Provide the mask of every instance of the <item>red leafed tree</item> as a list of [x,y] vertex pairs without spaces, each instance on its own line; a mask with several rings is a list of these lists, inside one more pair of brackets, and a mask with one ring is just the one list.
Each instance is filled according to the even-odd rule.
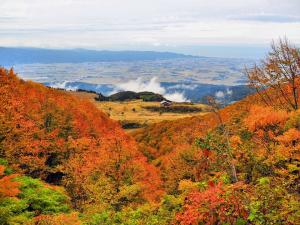
[[19,185],[20,184],[12,179],[17,176],[16,174],[12,175],[6,175],[4,174],[5,168],[4,166],[0,165],[0,198],[5,197],[13,197],[19,194],[20,190],[18,189]]
[[237,183],[229,190],[228,190],[219,183],[216,186],[214,183],[210,183],[208,189],[204,191],[200,192],[200,191],[190,193],[187,197],[182,211],[176,217],[177,223],[183,225],[196,225],[202,223],[207,225],[222,224],[224,223],[235,224],[238,218],[247,218],[247,213],[245,209],[242,204],[241,199],[238,197],[236,189],[241,184]]
[[[108,181],[108,185],[114,185],[116,192],[120,192],[120,187],[129,186],[138,186],[140,198],[155,201],[161,197],[160,180],[157,169],[148,163],[146,159],[138,149],[135,140],[125,133],[118,122],[112,120],[105,114],[97,109],[91,102],[79,99],[64,92],[52,89],[36,83],[19,79],[12,70],[8,71],[0,67],[0,157],[5,157],[16,171],[35,177],[39,177],[49,183],[59,185],[64,185],[71,195],[74,206],[78,209],[87,202],[93,201],[88,189],[84,187],[91,179],[97,175]],[[142,202],[139,198],[136,202]]]

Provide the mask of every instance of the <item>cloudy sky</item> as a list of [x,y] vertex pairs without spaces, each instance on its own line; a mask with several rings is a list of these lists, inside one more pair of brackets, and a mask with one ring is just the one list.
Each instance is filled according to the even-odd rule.
[[286,35],[294,44],[300,44],[300,0],[159,0],[0,0],[0,46],[25,46],[59,48],[81,48],[121,50],[126,49],[147,49],[191,51],[199,46],[246,46],[254,47],[267,46],[272,40]]

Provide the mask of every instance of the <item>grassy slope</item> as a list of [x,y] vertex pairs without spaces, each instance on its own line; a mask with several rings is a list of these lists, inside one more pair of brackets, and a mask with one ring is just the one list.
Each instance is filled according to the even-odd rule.
[[[195,104],[191,106],[195,107],[203,108],[203,112],[191,113],[164,113],[160,114],[159,112],[151,112],[143,107],[150,106],[160,106],[160,102],[144,102],[140,100],[125,102],[98,102],[94,100],[95,94],[91,93],[79,92],[69,92],[73,95],[82,98],[86,99],[94,103],[96,107],[107,113],[113,120],[132,122],[138,123],[143,125],[147,125],[156,123],[164,121],[170,121],[177,120],[183,118],[202,115],[206,114],[207,105],[199,104]],[[180,103],[176,103],[175,105],[183,106],[184,105],[186,106],[188,104]]]

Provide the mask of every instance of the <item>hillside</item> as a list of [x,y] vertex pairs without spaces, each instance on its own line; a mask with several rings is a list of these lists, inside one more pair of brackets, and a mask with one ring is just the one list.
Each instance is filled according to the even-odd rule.
[[[299,206],[300,178],[300,110],[286,112],[281,108],[283,99],[279,97],[271,90],[267,90],[266,93],[274,105],[278,104],[279,108],[268,107],[257,94],[222,109],[216,113],[211,113],[201,116],[181,119],[174,121],[166,121],[151,125],[134,133],[135,138],[140,145],[140,149],[161,172],[161,176],[166,192],[173,195],[179,195],[185,190],[203,190],[189,194],[185,202],[184,210],[176,218],[183,224],[196,224],[204,218],[195,213],[201,209],[206,209],[205,204],[213,204],[213,201],[223,201],[213,194],[218,191],[222,193],[234,193],[239,198],[234,200],[237,204],[244,205],[248,211],[245,215],[250,224],[297,224],[299,220],[300,204]],[[213,182],[207,189],[198,187],[205,185],[207,181]],[[202,204],[201,201],[208,201]]]
[[[134,207],[144,201],[154,202],[158,200],[162,193],[158,172],[152,165],[148,164],[146,158],[140,153],[134,140],[123,131],[118,123],[110,119],[90,102],[78,99],[62,91],[54,90],[33,82],[25,82],[16,77],[12,70],[7,71],[1,67],[0,75],[0,158],[7,160],[9,167],[17,173],[41,179],[48,183],[63,186],[70,197],[73,208],[77,210],[90,210],[91,202],[101,208],[112,207],[119,209],[129,206]],[[3,203],[0,193],[0,206]],[[101,189],[101,195],[97,194]]]
[[[209,113],[201,116],[194,116],[187,118],[181,118],[177,120],[173,121],[163,121],[159,123],[156,123],[134,133],[134,135],[138,143],[139,143],[146,147],[143,151],[147,151],[146,149],[149,148],[149,151],[155,151],[154,155],[150,156],[155,158],[161,156],[174,150],[177,146],[186,145],[193,145],[196,138],[202,136],[212,129],[218,125],[218,119],[213,113]],[[245,113],[251,107],[252,101],[244,100],[226,107],[220,112],[225,122],[235,117],[239,117]],[[147,138],[151,136],[151,139]]]
[[[283,101],[291,95],[293,89],[285,82],[281,89],[287,95],[279,96],[275,89],[268,89],[221,109],[212,106],[213,112],[195,116],[151,124],[135,132],[130,136],[125,133],[118,122],[111,120],[94,99],[95,94],[82,92],[69,92],[54,89],[32,82],[26,82],[18,78],[12,70],[0,69],[0,223],[5,224],[64,224],[69,225],[78,224],[120,224],[133,225],[137,224],[162,225],[233,224],[238,225],[255,224],[298,224],[300,209],[300,175],[300,111],[289,107]],[[268,105],[261,96],[268,96]]]

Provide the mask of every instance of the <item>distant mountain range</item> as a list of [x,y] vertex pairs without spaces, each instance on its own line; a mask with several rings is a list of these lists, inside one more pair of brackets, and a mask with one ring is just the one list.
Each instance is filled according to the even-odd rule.
[[0,65],[11,66],[17,64],[42,63],[70,63],[93,62],[101,62],[126,61],[149,60],[176,59],[177,58],[193,58],[197,56],[195,56],[166,52],[142,51],[101,51],[81,49],[62,50],[54,49],[28,48],[18,48],[0,47]]

